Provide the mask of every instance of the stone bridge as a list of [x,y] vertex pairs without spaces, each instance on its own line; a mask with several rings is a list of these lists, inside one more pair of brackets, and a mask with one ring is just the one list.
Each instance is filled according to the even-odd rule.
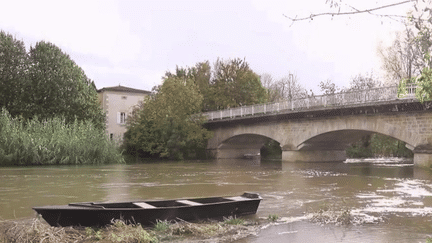
[[220,111],[210,112],[204,114],[209,119],[205,126],[214,132],[213,138],[208,141],[207,150],[212,157],[219,158],[243,158],[245,154],[258,154],[265,143],[270,140],[279,141],[282,151],[282,159],[290,161],[344,161],[346,157],[345,150],[351,143],[356,142],[363,136],[374,133],[380,133],[397,139],[406,143],[408,148],[414,152],[414,164],[421,167],[432,165],[432,113],[427,104],[421,104],[410,94],[404,97],[398,97],[396,87],[385,87],[376,89],[363,91],[319,96],[303,99],[270,104],[242,107]]

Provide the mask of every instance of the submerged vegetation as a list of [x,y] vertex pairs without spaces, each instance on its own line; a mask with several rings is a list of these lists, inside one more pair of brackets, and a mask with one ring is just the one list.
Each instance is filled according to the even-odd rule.
[[42,121],[36,119],[28,120],[21,118],[12,118],[7,111],[3,109],[0,115],[0,165],[52,165],[75,164],[91,164],[120,163],[124,162],[123,157],[114,144],[108,140],[104,131],[95,127],[92,122],[82,121],[77,121],[67,124],[64,119],[58,118],[47,119]]

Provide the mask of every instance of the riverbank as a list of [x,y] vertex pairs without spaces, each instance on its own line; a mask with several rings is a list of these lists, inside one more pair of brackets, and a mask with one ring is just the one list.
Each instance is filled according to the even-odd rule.
[[241,218],[229,218],[222,221],[211,221],[211,220],[193,223],[180,220],[176,222],[172,222],[160,221],[152,227],[143,227],[140,225],[127,225],[122,221],[116,221],[112,224],[105,227],[98,228],[88,227],[52,227],[46,223],[43,219],[35,218],[30,219],[12,220],[0,221],[0,242],[18,242],[22,243],[43,242],[49,243],[64,242],[126,242],[154,243],[157,242],[231,242],[252,235],[256,235],[264,222],[246,220]]
[[104,130],[96,127],[89,121],[80,121],[76,120],[71,123],[66,123],[65,119],[59,118],[48,119],[43,121],[14,118],[4,109],[0,113],[0,166],[23,166],[46,165],[95,165],[125,163],[124,159],[116,144],[109,140]]

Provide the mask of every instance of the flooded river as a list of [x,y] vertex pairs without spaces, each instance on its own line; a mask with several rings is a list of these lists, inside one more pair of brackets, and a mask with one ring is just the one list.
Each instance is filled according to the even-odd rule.
[[[0,218],[9,219],[32,217],[36,214],[31,210],[32,206],[67,204],[71,202],[92,201],[119,201],[133,199],[158,199],[236,195],[249,191],[259,192],[263,198],[257,214],[251,217],[266,218],[270,215],[278,215],[280,221],[264,227],[257,236],[250,236],[237,242],[426,242],[426,238],[432,235],[432,176],[430,172],[415,168],[409,162],[374,159],[365,161],[349,161],[345,163],[294,163],[277,161],[235,160],[164,162],[144,164],[96,166],[85,166],[0,168]],[[349,218],[349,224],[338,219]]]

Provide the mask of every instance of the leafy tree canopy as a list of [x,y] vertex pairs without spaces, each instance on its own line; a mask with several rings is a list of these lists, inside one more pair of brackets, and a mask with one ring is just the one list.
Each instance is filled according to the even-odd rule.
[[241,105],[250,105],[260,103],[265,103],[267,100],[267,91],[263,88],[258,75],[250,69],[249,64],[244,60],[238,58],[225,61],[221,59],[217,60],[214,65],[213,78],[211,81],[212,90],[212,94],[210,107],[213,109],[224,109]]
[[11,115],[15,116],[19,114],[23,111],[25,105],[22,102],[25,86],[27,81],[28,59],[24,43],[22,41],[15,39],[12,35],[0,30],[0,107],[3,107],[8,110]]
[[203,98],[202,111],[216,110],[245,105],[249,105],[267,102],[267,91],[262,85],[259,76],[251,70],[248,63],[244,60],[238,58],[225,60],[219,59],[215,62],[212,70],[209,61],[201,62],[197,63],[194,67],[184,68],[177,67],[175,73],[167,72],[164,78],[175,77],[189,78],[194,82]]
[[43,119],[55,116],[64,116],[68,122],[72,122],[76,118],[80,120],[91,120],[100,127],[104,125],[104,117],[97,99],[96,89],[94,83],[87,77],[82,69],[66,54],[53,44],[42,41],[37,43],[35,47],[30,48],[29,58],[32,65],[29,69],[29,75],[31,91],[28,97],[30,106],[30,116],[35,115]]
[[103,129],[105,126],[105,117],[99,104],[94,83],[87,77],[82,69],[66,54],[59,48],[51,43],[43,41],[38,42],[34,47],[30,47],[30,51],[27,53],[23,42],[17,40],[9,34],[2,31],[0,35],[0,105],[4,107],[14,116],[22,116],[26,118],[32,118],[37,117],[41,120],[56,117],[64,117],[67,123],[73,122],[75,119],[82,120],[89,120],[93,122],[97,128]]
[[163,83],[158,89],[157,93],[149,97],[135,109],[128,121],[128,129],[125,135],[125,145],[129,153],[138,153],[144,155],[153,155],[164,158],[178,159],[182,159],[190,153],[196,153],[205,148],[206,142],[210,137],[211,133],[202,127],[204,121],[202,117],[193,114],[201,112],[203,97],[193,79],[185,77],[173,76],[166,77]]

